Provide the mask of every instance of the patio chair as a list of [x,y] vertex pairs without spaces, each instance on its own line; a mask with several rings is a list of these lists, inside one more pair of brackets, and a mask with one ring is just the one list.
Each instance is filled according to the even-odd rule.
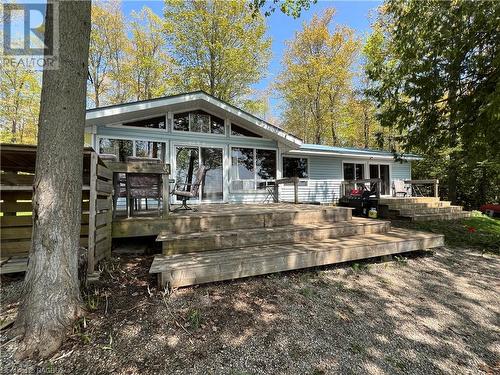
[[200,186],[204,179],[207,169],[205,166],[201,165],[198,169],[195,178],[194,182],[188,183],[177,182],[172,190],[171,194],[177,196],[177,200],[178,199],[182,200],[182,205],[171,212],[177,212],[181,210],[190,210],[197,211],[187,205],[187,201],[191,198],[197,198]]
[[404,196],[402,197],[406,197],[408,194],[408,188],[404,181],[405,180],[394,180],[392,183],[393,196],[397,198],[398,194]]

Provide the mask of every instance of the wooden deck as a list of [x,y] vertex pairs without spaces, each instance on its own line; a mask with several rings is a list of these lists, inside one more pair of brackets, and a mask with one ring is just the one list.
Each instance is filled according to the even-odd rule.
[[189,211],[171,212],[166,219],[159,216],[152,212],[147,213],[143,212],[139,212],[137,216],[131,217],[117,217],[113,219],[112,238],[120,238],[144,236],[156,236],[163,231],[174,231],[178,233],[194,231],[193,226],[198,226],[200,230],[207,229],[213,229],[217,221],[222,224],[230,222],[233,229],[241,228],[245,228],[252,224],[247,220],[263,220],[274,213],[282,214],[285,213],[296,215],[301,212],[305,214],[317,212],[318,207],[329,207],[307,204],[270,203],[268,204],[201,204],[193,207],[198,211]]
[[173,287],[179,287],[210,282],[234,279],[265,274],[306,268],[407,252],[430,248],[439,246],[443,246],[443,235],[434,234],[398,229],[381,234],[377,233],[360,236],[353,236],[329,239],[318,242],[264,245],[211,251],[171,255],[156,256],[149,272],[159,274],[159,281],[160,285],[168,284]]
[[165,222],[157,239],[163,246],[162,254],[155,257],[149,272],[158,275],[159,286],[167,285],[178,287],[305,268],[400,253],[425,249],[443,245],[443,235],[403,230],[391,230],[389,221],[352,218],[351,208],[311,205],[271,204],[267,205],[214,205],[202,206],[199,211],[175,214]]

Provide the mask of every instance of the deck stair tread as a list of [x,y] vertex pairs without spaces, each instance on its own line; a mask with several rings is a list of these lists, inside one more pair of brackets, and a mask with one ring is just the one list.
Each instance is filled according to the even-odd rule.
[[432,208],[424,207],[419,208],[417,207],[410,209],[395,209],[397,212],[398,210],[401,215],[410,214],[424,214],[441,213],[445,213],[462,212],[463,207],[459,206],[448,206],[446,207],[436,207]]
[[411,220],[417,221],[430,220],[452,220],[470,217],[473,214],[469,211],[462,211],[458,212],[444,213],[422,214],[416,214],[411,216]]
[[438,202],[430,202],[410,203],[402,202],[394,203],[386,204],[388,203],[383,203],[383,205],[387,205],[391,208],[399,209],[414,208],[437,208],[450,207],[452,202],[448,201],[440,201]]
[[369,220],[362,218],[353,217],[352,220],[327,223],[322,223],[294,224],[281,226],[238,229],[228,230],[205,231],[179,234],[172,234],[167,230],[160,232],[156,240],[161,242],[164,241],[189,239],[198,238],[208,238],[216,236],[229,236],[247,234],[257,235],[261,234],[281,232],[296,232],[306,230],[318,230],[334,228],[343,228],[353,226],[369,226],[373,227],[378,226],[382,227],[386,226],[390,223],[389,221],[375,220]]
[[444,240],[443,235],[403,229],[393,229],[385,233],[373,233],[360,236],[348,236],[309,242],[273,244],[266,245],[239,247],[214,251],[198,252],[170,255],[159,255],[155,256],[149,272],[160,274],[164,281],[175,287],[217,281],[284,271],[361,259],[434,247],[442,246]]

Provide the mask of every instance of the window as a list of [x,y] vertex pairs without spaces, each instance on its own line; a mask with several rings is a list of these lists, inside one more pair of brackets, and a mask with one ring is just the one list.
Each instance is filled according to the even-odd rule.
[[343,166],[344,176],[344,180],[355,180],[364,179],[364,164],[352,163],[344,163]]
[[286,178],[297,177],[303,179],[308,179],[308,159],[306,158],[287,157],[283,157],[283,177]]
[[112,154],[117,156],[118,161],[125,162],[128,156],[133,156],[149,158],[157,158],[165,162],[166,154],[166,144],[162,142],[158,142],[137,140],[127,140],[104,138],[99,138],[99,154]]
[[231,124],[231,135],[234,136],[241,136],[252,137],[261,138],[263,137],[250,131],[237,125],[233,124]]
[[140,120],[135,121],[122,124],[125,126],[140,127],[144,128],[161,129],[166,129],[165,122],[165,116],[160,116],[162,117],[158,117]]
[[225,132],[224,120],[216,116],[212,115],[200,110],[174,114],[174,130],[179,131],[185,131],[216,134],[224,134]]
[[135,156],[140,157],[151,158],[155,158],[164,161],[166,152],[166,147],[165,143],[160,142],[146,141],[135,141]]
[[231,151],[232,190],[253,190],[262,187],[276,179],[276,150],[271,150],[234,147]]
[[129,140],[120,140],[116,139],[100,138],[99,141],[99,154],[112,154],[117,156],[119,161],[125,161],[127,156],[133,156],[133,141]]

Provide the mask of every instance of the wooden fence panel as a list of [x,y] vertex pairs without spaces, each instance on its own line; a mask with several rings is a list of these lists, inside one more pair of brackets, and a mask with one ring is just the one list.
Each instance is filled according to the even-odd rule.
[[[16,160],[17,153],[23,153],[23,162],[7,163],[3,164],[0,179],[0,204],[1,258],[21,259],[28,256],[31,248],[32,222],[32,214],[33,174],[36,157],[36,147],[17,147],[17,145],[9,145],[0,149],[3,158],[6,154],[9,160]],[[84,169],[82,193],[82,207],[80,245],[87,248],[89,252],[88,271],[93,272],[97,262],[109,256],[111,252],[111,238],[113,175],[111,171],[102,164],[94,151],[86,150],[84,154]]]

